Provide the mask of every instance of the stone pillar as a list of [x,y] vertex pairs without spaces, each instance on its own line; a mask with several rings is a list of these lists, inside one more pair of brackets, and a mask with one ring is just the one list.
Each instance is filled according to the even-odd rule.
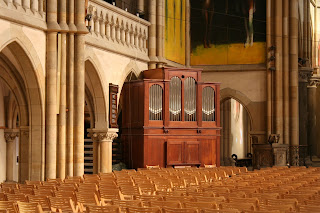
[[19,152],[19,182],[23,182],[26,180],[30,180],[29,170],[30,166],[30,160],[29,156],[30,150],[30,143],[29,134],[30,130],[28,126],[20,126],[19,145],[20,143]]
[[[269,136],[272,132],[272,72],[269,68],[273,66],[274,65],[270,63],[271,62],[267,63],[267,136]],[[272,25],[271,27],[272,21],[272,0],[267,0],[266,3],[266,34],[267,32],[266,39],[266,43],[268,54],[268,61],[272,55],[270,48],[272,45],[272,41],[271,37],[272,31]]]
[[190,46],[191,42],[190,31],[190,1],[187,0],[186,3],[186,13],[185,30],[185,61],[186,67],[190,67],[190,57],[191,51]]
[[283,44],[282,40],[283,34],[283,21],[282,16],[283,4],[282,6],[283,1],[275,1],[275,36],[275,59],[276,57],[275,66],[276,69],[275,74],[275,81],[274,85],[275,95],[274,108],[275,108],[274,112],[275,132],[276,134],[280,134],[280,139],[279,143],[283,144],[283,69],[282,65],[283,55]]
[[163,54],[164,44],[164,0],[157,0],[157,13],[156,20],[157,28],[156,26],[157,31],[156,36],[156,49],[158,61],[157,67],[160,68],[165,64],[165,59]]
[[58,119],[58,144],[57,151],[58,149],[57,156],[58,154],[57,163],[57,177],[64,179],[66,176],[66,67],[67,55],[66,44],[67,40],[66,37],[66,33],[68,30],[68,26],[66,22],[66,0],[59,0],[59,25],[61,29],[61,43],[60,62],[61,60],[60,67],[60,103]]
[[149,21],[151,24],[149,27],[148,33],[149,35],[148,37],[149,41],[148,45],[149,53],[149,58],[150,60],[149,65],[149,69],[155,69],[158,61],[158,59],[156,56],[156,48],[157,44],[156,39],[157,39],[156,34],[157,23],[156,22],[156,14],[157,8],[156,10],[157,3],[156,5],[157,1],[155,0],[149,0],[148,3],[149,3],[148,7],[149,11]]
[[298,0],[290,0],[290,7],[289,16],[290,20],[289,35],[290,35],[289,40],[289,55],[290,59],[289,64],[290,69],[289,74],[289,90],[290,98],[289,96],[290,112],[289,122],[290,124],[290,145],[299,145],[299,104],[298,81]]
[[89,33],[85,25],[85,2],[82,0],[75,0],[75,24],[77,29],[77,33],[75,36],[75,57],[74,88],[74,150],[73,157],[74,163],[74,176],[82,176],[84,173],[84,117],[85,95],[85,84],[84,49],[85,45],[84,34]]
[[289,144],[289,110],[290,112],[289,105],[289,0],[283,0],[283,143],[285,144]]
[[[103,173],[108,173],[112,172],[112,143],[113,139],[117,137],[118,135],[116,132],[119,130],[117,129],[100,130],[92,129],[90,130],[89,131],[89,135],[96,144],[94,146],[94,157],[93,155],[94,161],[94,171],[97,171],[97,167],[99,163],[100,165],[100,172]],[[97,155],[99,155],[98,150],[99,152],[99,145],[100,147],[100,156]],[[100,163],[96,162],[100,157]]]
[[[308,140],[308,136],[307,132],[308,128],[308,109],[307,105],[308,103],[307,88],[310,77],[311,79],[312,74],[312,70],[308,68],[299,68],[299,139],[300,145],[306,145]],[[299,143],[297,144],[290,144],[293,145],[299,145]]]
[[74,0],[68,0],[68,24],[69,32],[67,36],[67,76],[66,74],[67,80],[67,106],[66,141],[66,176],[73,176],[73,127],[74,115],[73,117],[74,111],[74,34],[77,30],[74,24]]
[[317,106],[316,93],[317,87],[320,83],[320,76],[318,75],[313,75],[310,80],[309,82],[308,89],[308,129],[307,127],[308,133],[308,144],[307,144],[311,150],[311,152],[309,152],[312,156],[316,156],[317,154],[318,146],[319,146],[317,142],[317,123],[316,125],[317,118],[316,114]]
[[47,24],[48,28],[47,35],[47,48],[46,55],[47,53],[46,62],[47,69],[46,72],[46,135],[46,178],[56,178],[56,160],[57,152],[56,154],[57,146],[57,93],[57,33],[60,29],[60,28],[57,22],[57,0],[52,0],[47,2]]
[[145,12],[144,9],[145,4],[144,6],[144,0],[138,0],[137,3],[137,11],[141,17],[142,16],[143,16]]
[[14,181],[14,175],[13,166],[15,161],[15,157],[14,142],[16,138],[19,134],[19,130],[13,129],[6,129],[4,133],[4,135],[6,142],[6,180],[7,182],[11,182]]
[[308,6],[309,0],[303,0],[303,31],[303,58],[306,59],[307,59],[308,55],[308,14],[307,9],[308,11]]

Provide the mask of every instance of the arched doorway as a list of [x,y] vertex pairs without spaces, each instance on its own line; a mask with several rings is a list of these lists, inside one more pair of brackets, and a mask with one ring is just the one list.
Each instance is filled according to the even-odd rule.
[[233,98],[226,98],[221,103],[221,124],[222,128],[221,135],[221,165],[228,166],[234,165],[234,161],[231,157],[232,154],[236,154],[238,158],[246,158],[248,153],[252,153],[251,141],[249,132],[251,128],[251,123],[249,114],[245,106],[237,100]]
[[[130,150],[128,150],[124,149],[122,137],[122,107],[124,103],[123,96],[124,98],[124,92],[125,92],[122,88],[121,90],[120,97],[118,107],[118,127],[119,129],[118,136],[115,140],[114,138],[114,147],[115,152],[113,156],[113,160],[114,164],[117,164],[122,162],[127,164],[126,166],[129,167],[128,163],[131,157],[130,152]],[[126,77],[124,82],[130,82],[138,79],[138,77],[132,70]]]
[[[44,92],[44,78],[38,58],[30,48],[31,53],[26,51],[20,43],[13,41],[1,49],[0,56],[0,79],[2,79],[2,89],[7,90],[6,94],[2,94],[2,99],[7,100],[4,107],[6,116],[5,125],[0,129],[5,136],[1,138],[6,144],[6,160],[1,162],[5,162],[5,166],[6,170],[0,172],[6,174],[6,181],[16,181],[23,182],[26,180],[44,180],[44,153],[45,149],[44,136],[44,97],[42,92]],[[16,165],[17,160],[18,155],[18,168]],[[18,149],[18,154],[16,152]]]

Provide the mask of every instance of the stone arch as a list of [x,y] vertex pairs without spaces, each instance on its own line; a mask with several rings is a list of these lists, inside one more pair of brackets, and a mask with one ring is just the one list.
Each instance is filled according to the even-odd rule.
[[243,105],[243,106],[246,110],[249,116],[250,123],[250,127],[252,131],[253,120],[252,117],[251,109],[252,110],[250,106],[251,100],[245,95],[239,91],[229,88],[225,88],[220,91],[220,104],[224,102],[226,100],[231,98],[236,100]]
[[15,97],[19,109],[20,129],[20,151],[19,177],[19,181],[22,182],[25,180],[43,180],[44,176],[44,149],[45,151],[44,134],[44,77],[42,67],[38,56],[29,39],[23,34],[22,29],[19,36],[19,30],[12,35],[14,37],[17,33],[17,38],[13,39],[2,40],[0,43],[1,69],[0,76],[9,87]]
[[139,78],[141,71],[134,60],[131,60],[127,65],[124,70],[121,79],[120,77],[119,86],[119,91],[121,91],[121,89],[124,83],[125,82],[127,81],[127,77],[128,77],[130,73],[134,74],[134,76],[137,80]]
[[87,98],[86,99],[90,105],[92,109],[94,116],[94,128],[100,128],[98,129],[109,127],[107,126],[108,122],[108,101],[107,97],[108,91],[107,89],[108,87],[99,73],[99,65],[97,65],[96,60],[94,60],[90,57],[88,57],[85,62],[85,74],[86,94]]

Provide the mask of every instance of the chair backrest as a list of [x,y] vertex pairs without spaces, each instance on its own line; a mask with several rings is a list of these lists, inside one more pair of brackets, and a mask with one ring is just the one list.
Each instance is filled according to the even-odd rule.
[[8,213],[16,213],[17,211],[16,205],[15,205],[14,201],[0,201],[0,210],[5,210],[10,212]]
[[15,201],[28,202],[28,200],[26,196],[27,195],[21,194],[6,194],[7,200],[10,201]]
[[34,203],[20,202],[18,200],[17,204],[19,212],[20,213],[43,213],[43,211],[41,207],[42,206],[37,203]]
[[120,209],[119,206],[111,205],[113,206],[101,206],[91,205],[87,205],[86,208],[87,213],[120,213]]
[[141,207],[130,206],[126,207],[126,212],[129,213],[161,213],[161,209],[158,207]]

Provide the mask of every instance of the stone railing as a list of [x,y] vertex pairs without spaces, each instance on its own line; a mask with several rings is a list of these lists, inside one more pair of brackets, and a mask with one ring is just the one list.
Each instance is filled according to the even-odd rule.
[[46,0],[0,0],[0,18],[4,19],[24,25],[40,29],[46,29],[46,23],[45,4]]
[[91,20],[86,23],[91,32],[86,37],[86,44],[111,51],[134,58],[137,58],[143,61],[149,61],[147,44],[148,40],[148,30],[149,22],[142,19],[123,10],[101,0],[89,0],[88,9],[88,14],[92,16]]

